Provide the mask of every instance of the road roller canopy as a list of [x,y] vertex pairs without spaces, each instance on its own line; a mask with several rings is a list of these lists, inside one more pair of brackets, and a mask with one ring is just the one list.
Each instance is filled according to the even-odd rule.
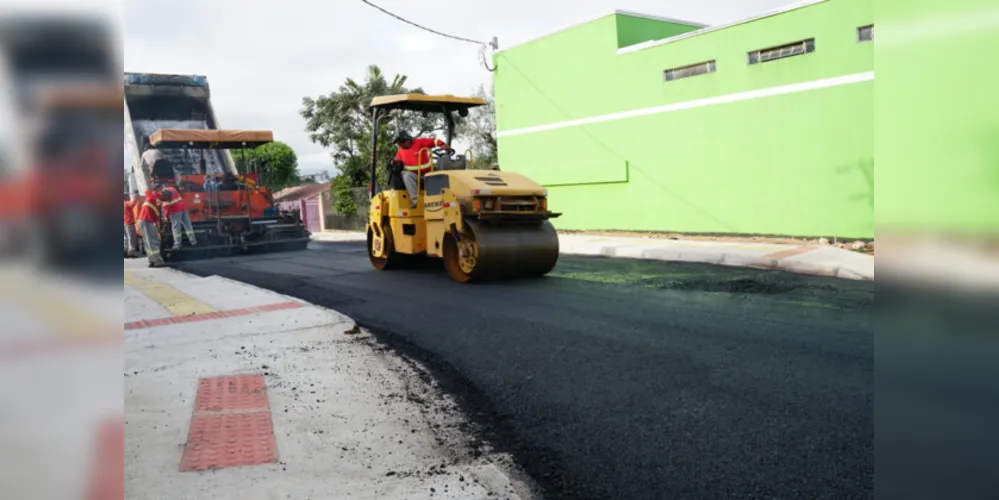
[[273,135],[272,131],[246,130],[210,130],[188,129],[160,129],[152,134],[150,141],[151,146],[158,149],[252,149],[264,144],[273,142]]
[[373,99],[370,105],[371,109],[398,110],[438,113],[444,111],[456,112],[466,111],[472,108],[487,105],[486,101],[480,98],[470,97],[460,97],[449,95],[398,94],[398,95],[380,96]]

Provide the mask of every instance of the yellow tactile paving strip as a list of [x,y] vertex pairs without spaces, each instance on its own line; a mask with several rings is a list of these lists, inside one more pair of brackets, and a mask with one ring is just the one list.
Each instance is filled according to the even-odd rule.
[[159,283],[142,277],[126,268],[124,272],[124,284],[132,287],[156,302],[174,316],[186,316],[218,312],[214,308],[166,283]]

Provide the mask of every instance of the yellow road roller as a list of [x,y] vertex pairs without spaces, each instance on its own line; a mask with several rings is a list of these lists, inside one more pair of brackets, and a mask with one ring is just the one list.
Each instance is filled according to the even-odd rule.
[[372,129],[371,200],[367,231],[367,247],[372,266],[379,270],[398,269],[425,258],[441,258],[450,277],[460,283],[489,280],[544,276],[555,267],[559,254],[558,236],[550,220],[561,215],[548,210],[547,191],[540,185],[517,173],[474,169],[470,152],[457,155],[453,149],[431,149],[433,171],[418,177],[418,198],[414,207],[400,173],[390,171],[389,184],[383,191],[379,189],[376,173],[378,127],[396,113],[443,114],[449,146],[454,136],[455,116],[467,117],[470,109],[487,104],[482,99],[441,95],[404,94],[376,97],[371,102]]

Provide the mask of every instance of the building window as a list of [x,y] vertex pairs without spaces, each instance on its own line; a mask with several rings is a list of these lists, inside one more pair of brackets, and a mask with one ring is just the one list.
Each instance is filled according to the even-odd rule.
[[664,71],[664,79],[666,82],[715,72],[716,70],[716,62],[714,60],[706,62],[680,67],[669,69]]
[[789,44],[758,50],[749,53],[749,64],[758,64],[784,58],[807,54],[815,51],[815,39],[809,39]]
[[857,36],[859,42],[874,41],[874,25],[869,25],[863,27],[857,28]]

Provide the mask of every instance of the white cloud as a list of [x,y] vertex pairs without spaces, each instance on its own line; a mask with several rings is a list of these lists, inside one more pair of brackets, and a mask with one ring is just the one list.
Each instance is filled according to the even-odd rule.
[[324,152],[314,153],[307,155],[298,155],[298,161],[299,165],[326,165],[328,166],[309,169],[312,173],[325,170],[328,170],[332,172],[335,170],[332,166],[330,157],[330,153],[323,151]]
[[401,49],[405,52],[429,52],[437,48],[437,44],[435,42],[434,35],[427,33],[426,34],[422,33],[413,33],[402,36],[399,44]]

